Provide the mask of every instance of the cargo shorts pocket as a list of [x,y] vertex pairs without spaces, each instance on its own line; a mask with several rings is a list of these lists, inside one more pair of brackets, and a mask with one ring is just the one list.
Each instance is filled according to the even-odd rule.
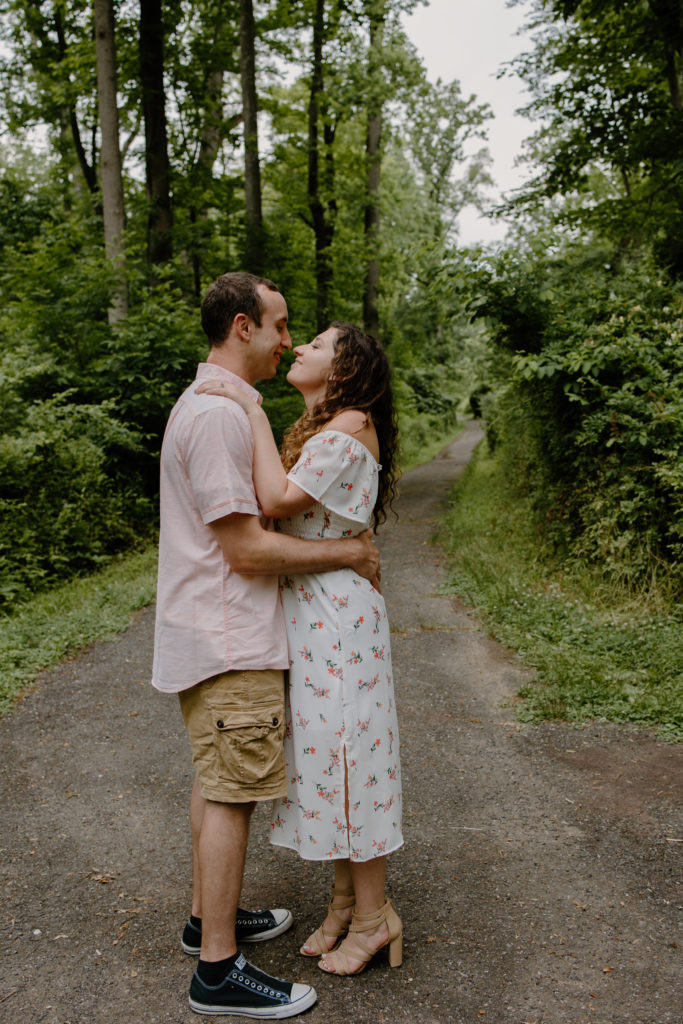
[[214,735],[214,745],[217,757],[217,775],[221,781],[239,784],[273,783],[284,776],[284,742],[285,724],[284,703],[270,702],[265,704],[247,707],[220,703],[211,706]]

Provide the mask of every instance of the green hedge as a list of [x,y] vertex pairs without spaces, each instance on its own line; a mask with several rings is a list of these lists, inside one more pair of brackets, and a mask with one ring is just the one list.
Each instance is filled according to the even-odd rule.
[[[537,280],[537,316],[531,316],[530,275],[517,291],[498,288],[493,333],[499,354],[498,381],[484,405],[484,414],[490,421],[492,441],[504,450],[511,485],[531,496],[536,517],[563,555],[602,566],[605,575],[636,587],[648,586],[655,580],[678,589],[683,582],[683,286],[669,283],[643,268],[616,278],[592,272],[569,282],[565,277],[544,285]],[[523,325],[534,324],[526,337]]]

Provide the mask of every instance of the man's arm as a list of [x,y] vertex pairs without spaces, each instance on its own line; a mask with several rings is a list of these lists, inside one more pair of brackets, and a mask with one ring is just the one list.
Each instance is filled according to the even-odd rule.
[[209,523],[228,563],[235,572],[245,575],[267,575],[326,572],[348,567],[369,580],[375,586],[379,586],[379,555],[369,530],[355,538],[314,540],[306,540],[275,532],[265,530],[256,516],[235,513]]

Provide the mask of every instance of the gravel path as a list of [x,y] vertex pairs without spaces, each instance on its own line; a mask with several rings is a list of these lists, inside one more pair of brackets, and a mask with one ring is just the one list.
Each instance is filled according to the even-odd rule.
[[[294,930],[249,952],[256,964],[279,975],[314,983],[320,1001],[302,1020],[315,1024],[682,1024],[683,978],[681,967],[683,749],[624,728],[593,725],[580,731],[560,724],[521,726],[507,706],[525,672],[456,600],[436,595],[445,574],[442,551],[432,543],[448,490],[481,434],[473,424],[440,457],[406,475],[399,504],[400,522],[380,531],[385,589],[391,622],[405,783],[405,847],[389,861],[390,888],[405,925],[403,967],[392,972],[381,957],[359,978],[331,979],[295,954],[298,945],[319,921],[326,902],[329,866],[303,863],[293,854],[268,847],[265,809],[254,817],[244,895],[246,905],[289,905],[295,912]],[[190,857],[186,807],[191,781],[188,751],[177,703],[149,686],[154,612],[148,608],[114,641],[97,645],[42,678],[0,727],[2,831],[0,865],[4,899],[0,970],[0,1021],[27,1024],[178,1024],[199,1019],[186,1006],[192,961],[179,950],[178,935],[188,910]]]

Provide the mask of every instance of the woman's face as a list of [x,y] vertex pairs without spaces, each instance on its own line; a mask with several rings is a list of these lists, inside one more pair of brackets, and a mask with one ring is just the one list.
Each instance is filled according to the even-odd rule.
[[287,380],[306,396],[318,401],[324,396],[330,376],[335,353],[335,344],[339,333],[338,329],[330,327],[312,340],[309,344],[294,347],[295,359],[287,375]]

